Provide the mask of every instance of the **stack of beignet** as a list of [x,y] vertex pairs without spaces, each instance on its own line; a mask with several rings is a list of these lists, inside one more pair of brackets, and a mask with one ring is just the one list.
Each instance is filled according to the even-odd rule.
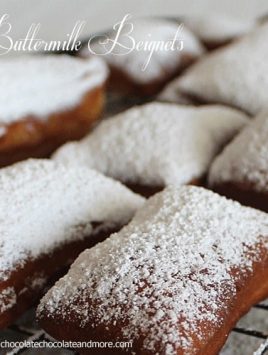
[[[98,349],[83,348],[82,353],[105,354],[126,352],[143,355],[217,355],[237,321],[256,303],[268,297],[268,186],[268,111],[258,114],[267,106],[268,76],[267,54],[268,24],[264,23],[252,31],[254,21],[238,21],[226,18],[205,20],[193,17],[185,20],[186,26],[174,43],[184,42],[183,49],[154,51],[148,62],[149,52],[135,49],[124,56],[120,45],[117,53],[98,56],[83,48],[76,58],[64,55],[23,56],[0,61],[0,167],[30,157],[48,157],[55,151],[51,159],[27,160],[0,170],[0,329],[10,325],[25,311],[38,301],[46,288],[57,282],[46,294],[39,305],[36,315],[39,323],[49,335],[59,340],[112,342],[121,341],[131,342],[131,348]],[[178,22],[156,19],[133,20],[133,38],[137,41],[161,41],[165,49],[178,29]],[[104,105],[105,87],[108,76],[108,66],[110,70],[109,88],[115,97],[148,100],[179,74],[158,96],[158,100],[176,101],[174,104],[155,102],[134,107],[97,124]],[[114,40],[127,45],[129,34],[127,30],[117,38],[115,33],[110,33],[109,45]],[[110,48],[96,42],[90,48],[102,54]],[[154,195],[147,201],[136,192],[146,197]],[[264,211],[242,206],[238,202]],[[258,116],[250,121],[248,114]],[[202,185],[206,188],[189,185]]]

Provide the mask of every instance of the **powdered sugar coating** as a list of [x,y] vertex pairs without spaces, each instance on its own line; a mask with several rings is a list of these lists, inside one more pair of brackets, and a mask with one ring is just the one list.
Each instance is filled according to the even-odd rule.
[[47,118],[50,114],[67,110],[78,104],[86,93],[91,89],[103,84],[107,76],[107,69],[104,63],[98,58],[93,58],[85,60],[64,55],[34,55],[30,56],[22,56],[5,59],[1,59],[0,74],[0,124],[7,124],[25,118],[30,115],[43,120]]
[[124,339],[140,340],[140,351],[147,349],[152,353],[177,354],[178,349],[184,349],[184,354],[193,354],[195,349],[193,341],[197,335],[199,340],[204,341],[203,335],[210,336],[208,330],[222,323],[227,304],[236,294],[235,277],[230,275],[232,269],[238,266],[240,275],[251,270],[252,263],[260,258],[255,243],[259,243],[268,248],[268,215],[264,213],[241,205],[202,188],[186,186],[182,188],[171,186],[149,199],[137,213],[132,221],[118,233],[113,235],[102,243],[82,253],[72,266],[68,274],[56,283],[42,300],[38,310],[38,316],[53,317],[67,320],[74,317],[82,327],[94,328],[101,325],[106,325],[104,338],[109,337],[109,330],[115,326],[119,328]]
[[11,308],[16,304],[17,300],[17,296],[14,287],[6,287],[0,291],[0,313],[2,314]]
[[92,230],[91,222],[100,222],[109,225],[119,226],[127,222],[143,202],[143,198],[133,193],[119,183],[111,180],[94,171],[83,167],[74,169],[62,166],[57,163],[47,160],[29,160],[4,169],[0,170],[0,209],[1,213],[0,220],[0,280],[5,279],[18,266],[23,265],[28,258],[35,258],[43,254],[52,251],[61,244],[89,236]]
[[268,143],[267,139],[268,135],[268,113],[266,112],[261,114],[256,118],[246,127],[239,134],[223,151],[215,160],[210,168],[209,177],[209,182],[212,186],[215,184],[227,182],[234,182],[249,183],[255,189],[259,191],[266,192],[268,191]]
[[161,91],[157,97],[157,101],[175,103],[185,105],[195,105],[195,101],[193,99],[186,95],[184,95],[178,85],[178,78],[175,78],[165,86],[163,90]]
[[206,171],[211,161],[225,142],[229,141],[243,126],[247,121],[244,114],[236,110],[219,106],[191,107],[157,103],[153,103],[145,105],[134,107],[102,123],[90,134],[78,143],[69,143],[60,148],[55,154],[53,158],[66,164],[78,165],[86,165],[114,178],[127,183],[136,183],[144,185],[152,185],[163,186],[174,183],[178,184],[188,183],[193,179],[201,177]]
[[191,67],[178,81],[178,86],[184,93],[196,96],[198,98],[207,102],[213,102],[229,104],[242,109],[252,114],[256,114],[267,106],[268,77],[266,74],[268,71],[268,63],[266,59],[268,54],[268,48],[265,44],[268,37],[268,24],[265,24],[235,43],[212,53]]
[[219,43],[228,41],[245,34],[254,28],[255,22],[251,20],[242,19],[231,16],[212,14],[206,16],[198,15],[192,15],[185,18],[185,23],[190,30],[199,38],[203,41],[208,42]]
[[[114,41],[116,40],[119,44],[114,47],[111,53],[108,51],[115,45],[111,42],[105,46],[102,44],[103,40],[91,44],[90,47],[93,52],[100,56],[110,65],[124,72],[132,80],[137,83],[147,83],[151,81],[158,80],[165,76],[169,75],[178,71],[183,61],[183,57],[188,57],[197,58],[204,53],[204,49],[202,45],[199,41],[185,26],[179,33],[178,39],[183,41],[183,49],[176,48],[172,50],[161,49],[164,44],[171,43],[175,36],[178,29],[178,25],[169,21],[157,19],[141,19],[133,21],[130,19],[117,39],[117,30],[112,31],[108,38]],[[154,52],[146,69],[143,69],[147,62],[150,55],[150,48],[137,50],[138,49],[129,50],[133,45],[133,40],[137,43],[150,42],[151,48],[153,42],[162,42]],[[84,57],[92,54],[86,46],[81,52]],[[133,24],[133,30],[128,36],[128,34]]]

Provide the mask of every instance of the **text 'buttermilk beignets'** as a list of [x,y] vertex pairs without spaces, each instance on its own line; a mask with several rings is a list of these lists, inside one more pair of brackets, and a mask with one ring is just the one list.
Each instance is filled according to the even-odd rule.
[[79,139],[86,135],[92,125],[99,117],[103,109],[104,97],[104,87],[108,72],[106,66],[99,58],[92,58],[85,60],[64,55],[31,55],[1,59],[0,76],[0,167],[31,157],[46,157],[62,144],[69,140]]
[[119,183],[87,168],[79,168],[73,169],[48,160],[28,160],[0,170],[0,275],[0,327],[2,328],[11,323],[24,311],[33,305],[49,280],[63,268],[67,266],[86,248],[95,244],[119,229],[128,222],[135,212],[143,204],[143,198],[133,193]]
[[86,57],[92,56],[92,52],[103,59],[108,64],[110,71],[109,86],[112,91],[117,91],[124,95],[128,94],[132,94],[140,96],[154,95],[169,81],[185,68],[200,57],[204,52],[204,48],[195,35],[185,27],[181,27],[174,22],[161,19],[140,19],[136,20],[128,19],[118,35],[119,25],[105,37],[97,36],[95,41],[84,47],[81,52],[81,56]]
[[184,355],[188,354],[213,355],[218,353],[235,323],[252,305],[268,296],[268,215],[264,213],[241,205],[202,188],[193,186],[173,187],[168,188],[149,199],[130,223],[119,232],[93,248],[82,253],[72,266],[68,274],[56,283],[54,287],[46,294],[38,308],[38,317],[45,330],[55,338],[76,341],[114,341],[121,340],[134,342],[130,351],[134,354],[151,354]]
[[180,184],[195,183],[205,175],[211,161],[219,151],[247,122],[246,116],[239,111],[221,106],[206,106],[200,108],[157,103],[153,103],[132,108],[100,124],[94,131],[81,141],[68,144],[62,147],[54,154],[53,159],[72,165],[86,165],[123,182],[134,190],[145,194],[160,190],[165,186],[171,184]]

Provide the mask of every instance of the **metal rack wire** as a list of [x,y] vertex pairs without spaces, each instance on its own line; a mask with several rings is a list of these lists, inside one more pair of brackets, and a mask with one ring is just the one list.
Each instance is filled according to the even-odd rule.
[[[256,330],[255,328],[255,324],[251,322],[250,327],[245,327],[237,325],[233,330],[234,333],[241,334],[247,337],[252,337],[256,339],[260,339],[261,340],[261,344],[259,347],[258,354],[259,355],[267,355],[268,353],[268,345],[267,341],[268,337],[268,328],[260,330]],[[262,313],[263,318],[267,318],[268,320],[268,303],[262,303],[254,306],[253,309],[257,309],[261,311]]]

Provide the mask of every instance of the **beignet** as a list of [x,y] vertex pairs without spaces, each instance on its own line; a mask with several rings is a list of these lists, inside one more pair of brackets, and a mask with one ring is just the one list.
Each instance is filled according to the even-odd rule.
[[[179,25],[170,21],[159,19],[142,19],[134,20],[128,19],[118,37],[118,26],[105,37],[96,37],[97,40],[84,47],[81,52],[82,57],[92,56],[92,52],[106,61],[110,69],[109,87],[111,91],[119,92],[124,95],[150,96],[159,92],[164,85],[197,59],[205,52],[204,48],[195,35],[185,27],[180,29],[176,38]],[[176,41],[172,48],[170,48],[175,37]],[[180,47],[183,40],[182,48]]]
[[64,55],[33,55],[15,57],[1,60],[0,77],[0,167],[31,157],[46,157],[62,144],[69,140],[81,138],[88,133],[90,127],[99,117],[102,111],[104,100],[104,86],[107,75],[107,68],[100,58],[93,58],[85,60]]
[[82,253],[75,262],[66,276],[58,281],[42,300],[38,308],[37,315],[42,327],[56,339],[78,341],[133,341],[133,346],[129,350],[132,354],[201,355],[217,355],[232,328],[238,320],[252,305],[268,296],[268,215],[264,213],[241,205],[202,188],[194,187],[177,187],[173,186],[150,198],[130,223],[119,232],[93,248]]
[[187,184],[193,182],[198,183],[205,175],[211,161],[220,150],[247,122],[246,116],[239,111],[220,106],[191,107],[168,104],[152,103],[146,105],[134,107],[102,123],[90,134],[79,142],[68,143],[62,147],[53,155],[53,159],[70,165],[86,165],[123,182],[135,191],[147,196],[160,190],[168,184]]
[[256,22],[253,20],[248,20],[236,17],[228,16],[221,14],[219,15],[213,14],[209,15],[193,15],[185,17],[184,22],[189,29],[193,32],[208,49],[211,50],[227,44],[235,39],[240,37],[250,32],[256,26]]
[[268,24],[264,24],[252,32],[229,45],[212,52],[190,67],[177,81],[177,86],[180,93],[200,102],[207,103],[219,103],[236,107],[245,111],[252,115],[257,114],[267,106],[268,77],[266,74],[268,71],[268,63],[266,59],[268,54],[268,46],[265,45],[268,37]]
[[75,259],[81,251],[101,241],[111,233],[119,229],[130,220],[134,213],[143,203],[143,198],[133,193],[119,183],[85,167],[77,168],[65,167],[58,163],[47,160],[28,160],[0,170],[0,262],[0,329],[16,320],[19,315],[34,304],[42,292],[48,281]]
[[242,203],[268,212],[268,121],[268,115],[266,111],[257,117],[246,127],[235,138],[230,144],[226,146],[222,153],[216,157],[209,171],[209,186],[216,191],[229,197],[237,200]]

